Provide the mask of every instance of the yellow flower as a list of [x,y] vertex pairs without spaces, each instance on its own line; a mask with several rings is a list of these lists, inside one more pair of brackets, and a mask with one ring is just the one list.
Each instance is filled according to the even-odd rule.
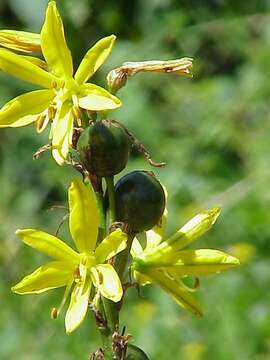
[[86,185],[82,181],[74,180],[69,189],[69,203],[70,211],[69,224],[70,232],[78,250],[76,251],[58,238],[45,232],[32,229],[23,229],[16,232],[23,242],[54,259],[54,260],[43,265],[29,275],[24,278],[16,285],[12,287],[12,291],[18,294],[38,294],[51,289],[66,286],[66,290],[61,304],[58,310],[53,310],[52,316],[56,317],[64,305],[71,291],[71,297],[70,304],[66,314],[65,320],[66,330],[69,333],[76,329],[82,322],[86,316],[92,284],[96,287],[101,295],[115,302],[120,301],[123,292],[120,280],[112,265],[104,262],[111,258],[121,251],[126,247],[126,234],[119,229],[111,233],[96,247],[96,243],[99,229],[99,215],[94,192],[91,187]]
[[133,257],[132,269],[134,277],[139,284],[144,285],[151,283],[156,283],[174,299],[180,306],[196,315],[201,316],[202,312],[199,305],[196,300],[191,294],[194,290],[185,285],[181,278],[188,276],[200,276],[220,272],[239,265],[239,260],[232,256],[221,251],[211,249],[189,250],[181,250],[186,246],[209,230],[215,222],[221,210],[215,207],[213,210],[202,212],[193,218],[168,239],[163,241],[164,228],[166,213],[163,217],[161,225],[154,228],[146,233],[146,246],[144,250],[137,239],[134,239],[131,252]]
[[40,38],[42,51],[48,67],[48,72],[43,69],[32,59],[12,52],[4,48],[0,48],[0,69],[21,79],[40,86],[46,89],[29,92],[13,99],[0,109],[0,127],[20,127],[36,122],[38,132],[43,131],[47,124],[52,120],[50,137],[52,141],[52,154],[58,164],[62,165],[67,157],[72,142],[73,128],[81,125],[80,108],[93,111],[113,110],[121,106],[121,101],[104,89],[92,83],[86,83],[105,61],[109,55],[116,39],[114,35],[101,39],[87,52],[73,77],[73,64],[71,54],[65,39],[63,24],[54,1],[48,3],[45,21],[42,28]]

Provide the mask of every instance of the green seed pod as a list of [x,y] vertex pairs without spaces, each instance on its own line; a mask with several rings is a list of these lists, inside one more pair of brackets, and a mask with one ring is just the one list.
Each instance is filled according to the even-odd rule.
[[148,356],[139,348],[137,346],[130,344],[128,344],[127,354],[126,356],[126,360],[149,360]]
[[117,221],[127,223],[132,231],[137,232],[148,230],[158,223],[164,211],[165,205],[165,194],[161,185],[154,175],[153,173],[145,171],[134,171],[121,178],[117,183],[115,187],[115,200]]
[[79,152],[81,160],[88,171],[95,174],[100,177],[105,177],[117,174],[124,169],[128,160],[130,148],[130,141],[124,130],[115,122],[108,120],[101,120],[89,126],[81,135],[78,142],[77,148]]

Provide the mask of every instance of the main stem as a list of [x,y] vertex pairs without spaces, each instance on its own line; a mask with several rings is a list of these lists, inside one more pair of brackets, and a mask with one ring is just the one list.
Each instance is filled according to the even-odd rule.
[[[102,302],[104,314],[107,322],[107,332],[102,332],[101,334],[105,348],[105,354],[104,352],[105,359],[112,359],[114,355],[112,348],[112,336],[115,331],[119,328],[119,312],[121,308],[121,303],[115,303],[103,297],[102,298]],[[116,263],[116,269],[118,273],[120,279],[123,285],[127,265],[131,247],[134,236],[134,233],[129,233],[128,236],[126,249],[121,253],[118,256]],[[108,219],[107,224],[109,229],[116,219],[115,206],[115,199],[114,178],[113,176],[105,178],[107,188],[109,204],[108,213]],[[101,229],[102,236],[104,236],[105,230],[105,213],[103,203],[103,198],[102,193],[96,193],[97,197],[98,205],[101,216]]]
[[119,255],[117,265],[117,271],[120,279],[122,283],[124,282],[126,269],[127,267],[129,256],[132,245],[133,240],[135,235],[134,233],[129,233],[128,236],[127,242],[127,246],[125,250],[121,253]]
[[[110,335],[112,335],[115,330],[119,325],[119,315],[118,310],[115,303],[103,297],[102,300],[105,313],[109,329],[110,329]],[[110,227],[115,221],[115,203],[114,184],[114,180],[113,176],[109,177],[106,177],[105,179],[107,187],[109,201],[108,218],[108,226],[110,229]]]
[[109,217],[109,226],[111,226],[115,221],[116,216],[115,211],[115,201],[114,182],[114,177],[112,176],[110,177],[106,177],[105,179],[107,187],[109,202],[108,219]]

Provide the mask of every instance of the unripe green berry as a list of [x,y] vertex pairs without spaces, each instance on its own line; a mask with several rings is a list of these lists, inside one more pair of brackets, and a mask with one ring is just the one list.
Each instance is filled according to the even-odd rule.
[[115,193],[116,215],[117,221],[127,223],[132,232],[139,232],[151,229],[155,225],[158,223],[165,209],[165,194],[163,188],[152,172],[143,171],[134,171],[121,178],[117,183],[115,187]]
[[124,130],[115,122],[108,120],[101,120],[89,126],[81,135],[78,142],[77,148],[79,152],[81,160],[86,169],[91,173],[93,173],[100,177],[106,177],[115,175],[122,171],[125,167],[128,160],[130,148],[130,141]]
[[148,356],[143,352],[143,350],[138,347],[134,345],[129,343],[128,346],[127,351],[126,360],[149,360]]

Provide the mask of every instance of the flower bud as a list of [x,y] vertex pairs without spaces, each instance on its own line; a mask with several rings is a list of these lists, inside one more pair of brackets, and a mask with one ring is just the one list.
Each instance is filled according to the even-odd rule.
[[152,172],[144,171],[134,171],[121,178],[117,183],[115,187],[116,217],[117,221],[123,222],[129,225],[132,232],[139,232],[151,229],[155,225],[159,222],[165,207],[165,194],[163,188]]
[[81,160],[88,171],[95,174],[100,177],[105,177],[117,174],[124,169],[128,160],[130,148],[130,141],[124,130],[115,122],[108,120],[102,120],[90,125],[81,135],[78,142],[77,148],[79,152]]

